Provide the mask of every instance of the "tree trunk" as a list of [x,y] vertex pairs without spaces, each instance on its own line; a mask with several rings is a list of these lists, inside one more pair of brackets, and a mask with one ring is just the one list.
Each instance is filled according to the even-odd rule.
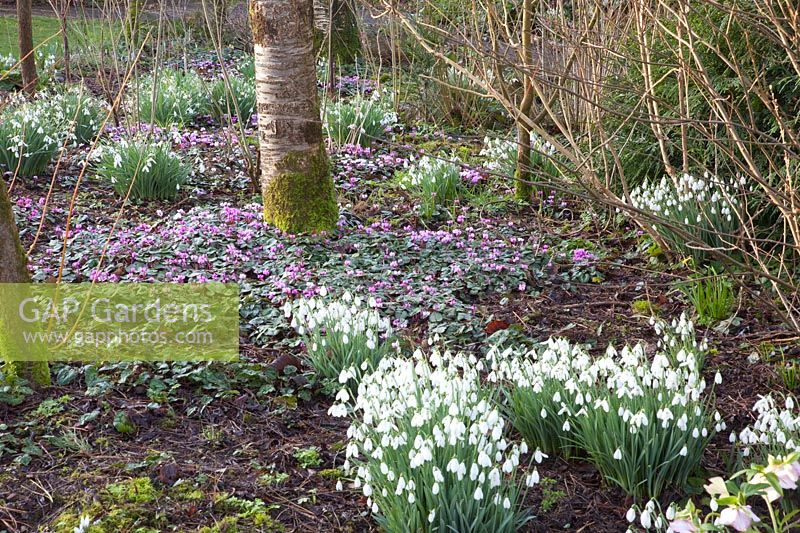
[[331,21],[330,28],[331,52],[330,63],[351,64],[359,57],[361,51],[361,39],[354,5],[351,0],[331,0]]
[[23,90],[29,95],[34,95],[36,91],[37,79],[36,67],[33,44],[32,25],[32,13],[31,0],[17,0],[17,11],[20,55],[21,63],[21,69],[23,84]]
[[526,68],[523,77],[523,97],[518,110],[521,116],[517,116],[517,131],[518,151],[515,178],[516,182],[515,191],[516,198],[525,202],[530,202],[534,187],[530,183],[532,174],[531,169],[531,131],[526,119],[530,118],[534,97],[534,89],[529,75],[531,58],[534,0],[523,0],[521,51],[523,63]]
[[326,150],[323,141],[313,48],[313,0],[251,0],[250,10],[254,41],[260,148],[261,181],[265,220],[283,230],[292,233],[314,232],[334,229],[338,220],[338,208]]
[[[21,245],[18,234],[11,204],[8,196],[5,182],[0,177],[0,283],[29,283],[31,280],[28,272],[26,255]],[[37,361],[23,364],[17,363],[10,365],[14,373],[18,373],[38,385],[45,386],[50,384],[49,366],[46,361]],[[0,361],[2,361],[4,353],[4,345],[0,337]],[[0,319],[4,308],[0,307]],[[3,326],[4,320],[0,320],[0,328]]]
[[519,200],[525,202],[530,202],[533,191],[533,187],[531,183],[532,174],[531,169],[531,133],[529,128],[524,122],[520,121],[517,125],[517,155],[515,175],[515,197]]
[[68,84],[71,80],[71,58],[69,45],[67,20],[68,20],[70,5],[70,1],[67,0],[60,15],[60,25],[62,33],[62,40],[64,56],[65,74],[65,80]]

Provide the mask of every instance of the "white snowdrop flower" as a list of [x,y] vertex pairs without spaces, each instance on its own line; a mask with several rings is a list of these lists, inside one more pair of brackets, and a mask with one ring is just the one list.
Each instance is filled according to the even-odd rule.
[[613,455],[613,458],[616,460],[621,460],[622,458],[622,453],[620,449],[621,448],[617,448]]
[[526,477],[526,486],[531,487],[539,483],[540,479],[540,477],[537,469],[535,467],[533,471],[533,472]]
[[634,507],[630,507],[627,512],[626,514],[626,518],[630,524],[631,523],[636,519],[636,510]]
[[679,455],[684,457],[688,455],[688,450],[687,446],[684,445],[679,452]]
[[440,486],[438,481],[432,485],[431,491],[433,495],[437,495],[438,494],[440,490]]
[[648,510],[643,510],[640,516],[640,522],[643,528],[650,529],[652,525],[651,516],[651,512]]
[[337,394],[335,398],[337,402],[345,403],[349,401],[350,397],[350,396],[347,390],[347,389],[342,388]]
[[714,380],[715,384],[721,384],[722,382],[722,377],[719,371],[717,371],[715,375],[715,379]]
[[491,489],[497,487],[501,484],[501,477],[500,472],[497,468],[493,468],[490,472],[488,477],[489,479]]
[[460,463],[456,457],[453,457],[448,463],[445,469],[449,472],[454,473],[458,472]]
[[336,484],[336,490],[338,491],[342,491],[343,489],[343,485],[341,480],[338,480]]
[[331,406],[328,410],[328,414],[333,417],[339,418],[346,417],[348,413],[345,405],[340,403],[336,403]]
[[435,520],[436,516],[436,512],[435,509],[432,509],[428,515],[427,520],[428,518],[428,522],[432,524]]
[[482,467],[487,468],[491,466],[492,462],[491,458],[483,451],[482,450],[479,454],[478,459],[478,464]]
[[478,501],[482,500],[484,496],[483,492],[480,486],[478,487],[477,487],[474,493],[474,499]]

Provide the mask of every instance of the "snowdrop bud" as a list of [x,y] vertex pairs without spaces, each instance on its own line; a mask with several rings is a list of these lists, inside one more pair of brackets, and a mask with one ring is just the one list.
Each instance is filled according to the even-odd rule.
[[626,519],[627,519],[629,523],[631,523],[635,520],[636,516],[636,511],[634,507],[630,507],[632,508],[629,508],[626,514]]

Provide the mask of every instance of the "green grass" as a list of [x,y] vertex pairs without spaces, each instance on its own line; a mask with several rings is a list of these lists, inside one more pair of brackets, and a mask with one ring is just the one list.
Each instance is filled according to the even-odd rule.
[[[68,33],[71,48],[77,47],[89,40],[99,40],[102,30],[103,22],[98,20],[89,20],[81,18],[80,20],[68,20]],[[54,44],[60,51],[62,39],[59,34],[60,30],[59,20],[55,17],[41,16],[33,16],[33,27],[34,47],[53,37],[46,45]],[[0,16],[0,55],[12,55],[17,57],[19,52],[18,43],[17,18],[13,16]]]

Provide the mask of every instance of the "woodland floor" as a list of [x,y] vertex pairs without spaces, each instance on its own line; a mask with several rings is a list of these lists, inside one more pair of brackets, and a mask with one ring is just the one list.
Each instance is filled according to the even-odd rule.
[[[54,364],[57,386],[26,396],[19,406],[0,405],[0,532],[73,531],[64,527],[79,511],[98,507],[119,513],[122,531],[190,531],[235,521],[241,531],[371,531],[377,529],[357,489],[335,490],[344,456],[347,422],[326,415],[332,402],[301,365],[297,372],[286,372],[276,359],[302,355],[289,327],[253,321],[243,332],[242,356],[250,365],[211,365],[194,374],[162,364],[95,367],[77,364]],[[648,308],[666,319],[676,317],[688,307],[675,285],[682,267],[646,257],[636,230],[622,226],[610,229],[599,217],[580,217],[585,210],[575,199],[564,198],[564,207],[554,210],[508,204],[485,214],[486,206],[464,205],[467,219],[479,227],[484,216],[491,219],[483,231],[491,232],[513,221],[516,232],[568,251],[578,246],[595,252],[597,280],[564,279],[569,266],[554,265],[529,280],[525,291],[487,287],[461,299],[474,307],[470,331],[455,346],[481,354],[481,344],[495,328],[535,339],[561,335],[601,350],[610,343],[654,341]],[[699,328],[713,348],[706,365],[710,384],[717,369],[723,374],[723,385],[716,390],[717,405],[729,428],[709,446],[702,466],[709,473],[721,471],[729,451],[727,435],[751,422],[750,408],[758,396],[784,387],[767,363],[749,363],[747,357],[789,338],[769,309],[744,297],[735,321],[725,330]],[[624,515],[631,502],[620,491],[603,484],[597,471],[589,463],[551,458],[538,468],[545,479],[542,491],[532,491],[530,531],[622,532],[628,527]],[[203,158],[207,169],[176,202],[125,206],[122,228],[163,227],[179,212],[227,204],[241,210],[254,201],[239,149],[227,147],[221,129],[210,123],[181,133],[202,137],[184,151],[186,159]],[[360,228],[388,219],[394,229],[409,226],[413,232],[448,228],[446,221],[425,224],[414,215],[409,198],[392,186],[390,168],[347,169],[348,158],[334,155],[342,206]],[[49,212],[31,258],[38,280],[52,280],[55,259],[50,251],[59,249],[63,215],[77,181],[81,149],[58,174],[50,204],[61,209]],[[110,188],[88,176],[81,186],[76,207],[76,223],[103,236],[120,214],[121,203]],[[11,187],[25,246],[31,246],[41,218],[39,199],[47,195],[50,180],[19,180]],[[401,158],[422,147],[428,152],[460,145],[475,154],[481,147],[473,141],[404,134],[401,144],[377,146],[367,160],[395,151]],[[84,280],[90,277],[87,259],[99,255],[98,242],[76,240],[72,245],[64,279]],[[418,313],[408,318],[402,333],[411,344],[427,338],[430,317]],[[134,263],[111,259],[104,272],[113,279],[125,279]],[[239,272],[234,264],[230,269],[254,284],[259,280],[251,265]],[[123,414],[132,425],[131,432],[120,432],[116,421]],[[257,293],[262,310],[276,307]],[[300,242],[295,247],[312,251],[316,244]],[[342,257],[356,253],[342,242]],[[352,173],[356,178],[351,188],[342,187]],[[153,261],[154,277],[165,272]]]

